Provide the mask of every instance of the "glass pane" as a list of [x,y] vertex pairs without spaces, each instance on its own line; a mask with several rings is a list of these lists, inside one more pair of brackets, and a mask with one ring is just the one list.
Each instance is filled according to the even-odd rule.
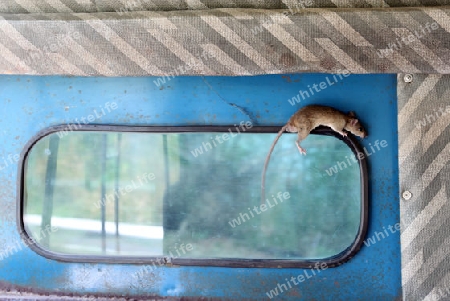
[[[300,155],[295,145],[296,134],[285,133],[278,142],[271,159],[266,178],[266,201],[261,205],[261,174],[266,155],[276,135],[271,133],[204,132],[200,133],[159,133],[74,131],[65,134],[61,132],[51,134],[41,139],[32,147],[25,162],[24,205],[24,224],[28,233],[42,248],[58,253],[81,255],[160,256],[195,258],[296,259],[322,259],[341,253],[354,242],[360,226],[361,202],[360,170],[352,150],[342,141],[332,136],[310,135],[301,144],[309,153],[305,156]],[[44,231],[50,226],[56,227],[58,231]]]

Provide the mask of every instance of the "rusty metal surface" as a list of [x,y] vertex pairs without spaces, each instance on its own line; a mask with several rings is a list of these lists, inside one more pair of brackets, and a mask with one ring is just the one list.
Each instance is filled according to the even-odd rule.
[[[172,297],[150,296],[117,296],[99,293],[93,294],[79,294],[75,292],[69,294],[67,293],[51,293],[28,287],[24,287],[7,284],[1,281],[0,282],[0,300],[4,301],[11,300],[20,300],[29,301],[34,300],[39,301],[52,300],[50,301],[58,300],[65,301],[63,300],[78,301],[181,301],[192,301],[196,300],[201,301],[222,301],[233,300],[231,299],[218,298],[210,297]],[[251,299],[240,299],[243,301]]]

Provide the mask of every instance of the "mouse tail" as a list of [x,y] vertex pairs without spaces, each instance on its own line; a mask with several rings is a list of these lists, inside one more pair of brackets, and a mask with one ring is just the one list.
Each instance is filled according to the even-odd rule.
[[286,129],[287,128],[287,124],[281,128],[276,137],[272,145],[266,158],[262,174],[261,187],[261,203],[262,205],[265,201],[265,180],[267,168],[270,160],[270,158],[275,146],[282,134]]

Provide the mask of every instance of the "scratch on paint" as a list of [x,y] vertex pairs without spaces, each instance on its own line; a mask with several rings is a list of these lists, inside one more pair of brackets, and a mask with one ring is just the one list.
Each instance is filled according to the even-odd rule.
[[203,76],[201,77],[204,82],[210,89],[212,91],[225,103],[235,108],[241,112],[242,114],[247,116],[254,125],[256,124],[255,120],[248,111],[244,108],[233,103],[227,101],[210,85]]

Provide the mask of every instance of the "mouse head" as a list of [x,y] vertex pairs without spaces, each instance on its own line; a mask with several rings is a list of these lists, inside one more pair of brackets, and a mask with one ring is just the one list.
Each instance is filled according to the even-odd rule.
[[364,138],[369,135],[368,134],[357,118],[354,112],[349,112],[347,116],[348,116],[347,123],[344,129],[359,137]]

